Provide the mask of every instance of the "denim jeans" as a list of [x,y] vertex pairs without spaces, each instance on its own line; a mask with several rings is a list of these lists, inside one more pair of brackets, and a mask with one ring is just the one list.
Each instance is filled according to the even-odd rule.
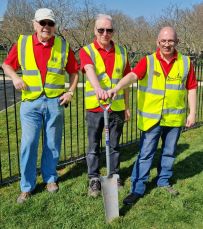
[[[100,142],[102,137],[102,133],[104,126],[104,116],[103,112],[100,112],[96,113],[87,111],[86,114],[86,119],[88,127],[88,147],[86,161],[87,159],[88,173],[88,177],[90,178],[99,176],[99,168],[100,146]],[[124,123],[124,111],[120,111],[122,112],[110,112],[109,115],[109,123],[110,145],[110,174],[116,174],[119,172],[120,160],[119,155],[120,157],[119,150],[119,142],[123,127]]]
[[41,129],[43,128],[43,142],[41,162],[41,171],[44,183],[49,183],[57,181],[57,175],[56,168],[60,154],[61,146],[62,135],[64,116],[64,108],[60,104],[59,98],[48,98],[44,95],[33,101],[25,101],[21,103],[20,113],[21,121],[22,132],[21,145],[21,154],[20,158],[21,170],[21,179],[20,186],[22,192],[29,192],[35,189],[36,182],[36,178],[37,156],[40,134]]
[[157,149],[158,143],[161,136],[162,141],[161,154],[159,163],[157,171],[158,171],[157,178],[157,186],[169,186],[169,180],[172,176],[173,172],[173,165],[175,158],[175,152],[177,144],[181,131],[181,127],[168,127],[156,125],[148,131],[144,132],[143,130],[140,142],[140,151],[136,162],[134,165],[131,177],[132,186],[131,187],[131,192],[143,195],[145,191],[146,187],[146,183],[149,177],[151,167],[154,155]]

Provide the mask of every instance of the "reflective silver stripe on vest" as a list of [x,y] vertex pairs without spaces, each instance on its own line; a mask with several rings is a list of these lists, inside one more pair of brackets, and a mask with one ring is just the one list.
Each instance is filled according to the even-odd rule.
[[[149,55],[149,72],[148,81],[148,85],[147,87],[141,86],[139,86],[139,90],[146,92],[151,92],[149,93],[164,95],[164,90],[162,90],[152,89],[153,78],[154,66],[154,59],[153,55]],[[185,88],[185,87],[184,83],[179,85],[171,84],[166,84],[166,89],[177,90],[184,90]],[[183,80],[184,82],[188,74],[188,58],[185,56],[183,56],[184,68],[184,78]]]
[[115,98],[115,100],[120,100],[124,99],[124,95],[122,93],[121,95],[117,95]]
[[123,72],[124,70],[126,65],[125,56],[125,51],[123,47],[122,46],[118,46],[120,50],[123,64]]
[[186,112],[186,109],[184,108],[182,109],[163,109],[162,113],[165,114],[182,114]]
[[148,56],[149,60],[149,67],[148,80],[148,84],[147,86],[143,86],[139,84],[139,81],[138,84],[138,88],[140,91],[152,93],[152,94],[163,95],[165,94],[165,91],[160,89],[153,89],[152,86],[153,82],[154,68],[154,59],[153,55],[150,55]]
[[90,92],[86,92],[85,95],[87,97],[94,96],[95,94],[95,92],[93,91],[88,91]]
[[188,63],[188,57],[184,55],[182,55],[183,60],[184,64],[184,74],[183,81],[185,81],[188,75],[189,70]]
[[154,59],[153,55],[149,55],[148,58],[149,56],[149,68],[148,83],[148,87],[152,89],[153,80],[154,70]]
[[117,84],[119,81],[119,79],[111,79],[112,84]]
[[60,85],[50,84],[46,83],[44,86],[44,87],[52,89],[64,89],[65,87],[65,85]]
[[27,86],[25,90],[26,91],[30,91],[34,92],[41,91],[41,87],[37,86]]
[[24,70],[25,68],[26,65],[25,64],[25,53],[26,47],[25,49],[27,41],[28,37],[29,36],[23,35],[23,37],[21,43],[21,52],[20,50],[21,54],[21,64]]
[[65,70],[61,69],[53,68],[48,68],[47,70],[50,72],[58,74],[63,75],[65,74]]
[[187,56],[182,55],[184,67],[183,77],[182,81],[183,83],[179,85],[169,84],[167,82],[166,87],[166,89],[177,90],[185,90],[185,83],[184,83],[188,75],[189,70],[188,65],[188,60]]
[[92,45],[88,45],[87,47],[90,53],[90,56],[94,64],[95,66],[96,64],[95,53],[94,52],[91,46]]
[[98,80],[100,81],[104,78],[105,78],[106,73],[105,75],[105,73],[100,73],[102,74],[98,75]]
[[66,45],[67,45],[66,41],[62,38],[62,44],[61,51],[62,57],[61,64],[61,68],[62,70],[65,66],[66,51]]
[[138,110],[137,112],[140,116],[148,118],[157,119],[159,120],[161,117],[162,116],[158,114],[154,114],[145,112]]
[[164,93],[164,90],[154,89],[147,87],[139,85],[138,86],[139,90],[144,92],[148,92],[154,94],[160,95],[164,95],[165,91]]
[[[102,74],[98,75],[98,79],[99,81],[103,80],[106,76],[106,73],[100,73]],[[119,81],[119,79],[111,79],[111,84],[117,84]]]
[[[95,95],[95,91],[89,91],[85,93],[86,98],[87,97]],[[106,89],[102,88],[105,90],[107,90],[105,91],[112,89],[108,87],[104,88]]]
[[184,84],[177,85],[171,84],[166,84],[166,89],[177,90],[184,90],[185,88]]
[[22,74],[28,76],[37,76],[38,75],[38,71],[36,70],[22,70]]
[[[93,91],[88,91],[90,92],[86,92],[85,95],[86,97],[95,96],[95,92]],[[124,95],[123,94],[121,95],[117,95],[114,100],[120,100],[124,99]]]

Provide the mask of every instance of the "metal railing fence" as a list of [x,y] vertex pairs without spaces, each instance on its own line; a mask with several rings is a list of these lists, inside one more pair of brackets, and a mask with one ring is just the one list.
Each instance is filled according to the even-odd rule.
[[[19,118],[20,98],[20,93],[14,89],[12,82],[4,73],[1,67],[0,70],[0,186],[14,181],[19,179],[20,175],[19,155],[21,132],[21,127]],[[78,85],[76,92],[71,103],[65,111],[65,124],[63,130],[63,137],[60,161],[58,167],[63,166],[85,159],[85,153],[87,146],[87,135],[85,117],[84,90],[84,77],[79,77],[83,80]],[[139,140],[140,132],[137,127],[137,102],[136,98],[137,88],[137,84],[135,84],[130,87],[130,100],[131,120],[127,123],[125,123],[120,143],[121,146],[123,146],[134,143]],[[197,113],[197,122],[196,126],[203,124],[203,64],[195,65],[195,69],[198,80]],[[38,158],[41,153],[43,139],[41,139],[39,146],[39,153]],[[38,169],[40,166],[40,161],[38,160]]]

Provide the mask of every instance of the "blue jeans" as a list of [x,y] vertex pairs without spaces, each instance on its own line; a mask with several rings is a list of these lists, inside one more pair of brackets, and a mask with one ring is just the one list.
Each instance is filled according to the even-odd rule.
[[37,173],[36,169],[37,165],[37,156],[40,134],[41,129],[43,128],[43,144],[41,162],[41,171],[44,183],[49,183],[57,181],[57,175],[56,168],[59,158],[61,147],[62,134],[64,118],[64,110],[63,106],[60,106],[59,98],[48,98],[44,95],[33,101],[25,101],[21,103],[20,113],[21,121],[22,134],[21,143],[21,154],[20,158],[21,172],[21,177],[20,186],[22,192],[29,192],[34,190],[36,183],[36,179]]
[[[99,167],[100,147],[100,143],[104,126],[104,116],[103,112],[100,112],[96,113],[87,111],[86,114],[86,119],[88,127],[88,146],[87,155],[86,159],[88,168],[88,177],[90,178],[95,177],[99,177]],[[124,111],[120,111],[122,112],[110,112],[109,115],[109,123],[110,145],[110,174],[118,174],[119,170],[120,163],[119,142],[123,127],[124,123]]]
[[168,127],[156,125],[148,131],[143,131],[140,142],[140,152],[137,159],[136,163],[134,165],[131,177],[132,186],[131,187],[131,192],[142,195],[144,194],[146,187],[146,183],[149,177],[151,167],[154,155],[157,149],[160,136],[162,140],[161,155],[157,171],[158,171],[157,180],[157,186],[169,186],[169,180],[172,176],[173,172],[173,165],[175,158],[175,152],[177,144],[181,131],[181,127]]

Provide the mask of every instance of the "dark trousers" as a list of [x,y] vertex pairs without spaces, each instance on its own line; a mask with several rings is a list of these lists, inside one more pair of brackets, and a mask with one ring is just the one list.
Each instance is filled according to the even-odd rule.
[[[96,112],[91,112],[87,111],[86,114],[86,119],[88,127],[88,141],[89,145],[88,147],[86,161],[87,159],[88,173],[88,177],[90,178],[99,176],[99,168],[100,146],[100,142],[102,137],[102,133],[104,128],[104,116],[102,112],[94,113]],[[119,150],[119,142],[123,127],[124,123],[124,111],[116,112],[115,113],[114,111],[109,113],[109,123],[110,145],[110,174],[118,174],[119,170],[120,160],[119,155],[120,157]]]

